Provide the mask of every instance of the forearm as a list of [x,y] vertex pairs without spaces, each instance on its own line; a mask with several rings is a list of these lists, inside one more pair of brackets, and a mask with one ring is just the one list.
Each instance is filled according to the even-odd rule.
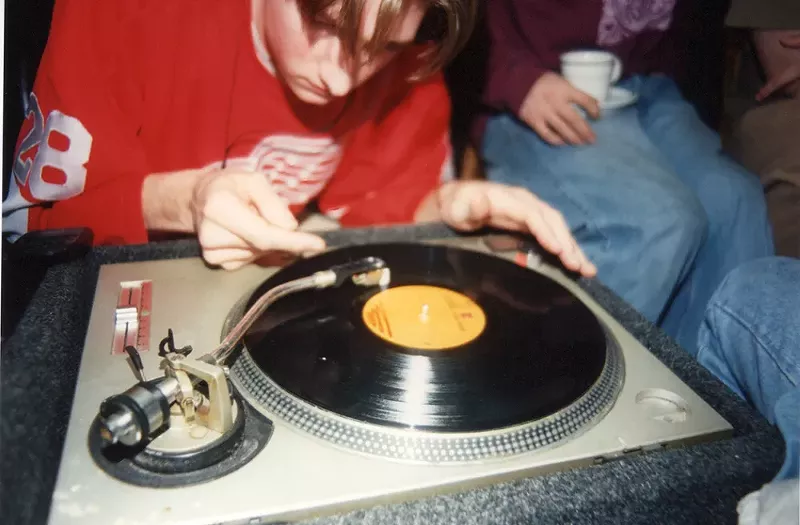
[[194,170],[150,174],[146,177],[142,186],[142,209],[145,226],[149,231],[193,232],[195,229],[191,206],[194,189],[199,179],[205,172]]

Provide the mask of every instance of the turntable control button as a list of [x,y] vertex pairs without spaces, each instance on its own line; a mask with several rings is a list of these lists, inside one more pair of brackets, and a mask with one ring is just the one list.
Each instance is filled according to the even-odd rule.
[[152,302],[152,285],[151,281],[122,282],[114,315],[114,335],[112,343],[112,355],[126,355],[126,347],[131,346],[139,352],[145,352],[149,350],[150,329],[150,318]]

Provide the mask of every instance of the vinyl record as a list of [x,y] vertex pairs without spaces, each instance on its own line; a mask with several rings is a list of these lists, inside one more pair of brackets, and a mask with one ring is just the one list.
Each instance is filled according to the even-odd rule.
[[358,287],[349,282],[338,288],[302,292],[278,301],[253,325],[243,340],[252,360],[278,387],[314,406],[357,421],[391,427],[442,432],[475,432],[508,427],[544,418],[572,404],[598,382],[607,358],[607,340],[596,318],[573,294],[552,280],[500,258],[465,249],[419,244],[393,243],[339,249],[297,262],[277,273],[257,290],[250,302],[278,284],[363,257],[374,256],[384,260],[391,271],[391,283],[386,289]]

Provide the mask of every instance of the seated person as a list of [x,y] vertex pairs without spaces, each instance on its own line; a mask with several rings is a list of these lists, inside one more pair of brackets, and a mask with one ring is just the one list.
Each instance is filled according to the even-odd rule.
[[475,0],[280,0],[186,0],[125,2],[90,0],[56,0],[49,40],[40,65],[19,142],[11,190],[3,205],[5,232],[90,226],[98,244],[143,243],[155,232],[196,234],[207,262],[228,269],[239,268],[274,250],[306,255],[325,248],[321,238],[297,230],[297,217],[313,199],[320,210],[346,226],[441,220],[456,228],[471,230],[486,225],[529,232],[573,270],[592,276],[595,270],[576,245],[560,215],[528,191],[485,181],[453,182],[449,168],[449,100],[439,68],[461,48],[474,24]]
[[752,29],[752,40],[755,54],[765,78],[764,85],[754,94],[755,104],[747,109],[734,127],[734,132],[728,148],[734,157],[760,177],[766,195],[767,207],[774,232],[777,254],[800,259],[800,148],[797,141],[800,136],[800,2],[781,2],[773,0],[735,0],[731,5],[727,22],[732,27]]
[[[496,111],[480,120],[477,130],[489,180],[527,187],[561,212],[582,248],[598,267],[598,278],[652,321],[658,323],[688,351],[696,354],[696,337],[706,303],[725,275],[744,262],[772,254],[774,250],[763,196],[757,178],[722,154],[719,136],[702,122],[693,108],[684,98],[669,75],[670,41],[664,34],[671,25],[675,0],[657,2],[639,1],[494,0],[486,4],[491,45],[484,99]],[[607,100],[596,100],[574,87],[559,74],[561,53],[588,48],[610,51],[622,61],[621,89],[638,101],[614,110],[602,109]]]
[[[773,483],[745,499],[740,505],[741,523],[795,523],[800,511],[797,480],[800,469],[800,261],[788,258],[773,257],[747,263],[729,274],[711,300],[699,334],[698,361],[740,396],[750,402],[773,424],[778,425],[786,444],[785,460]],[[762,516],[763,520],[755,520],[753,516]]]

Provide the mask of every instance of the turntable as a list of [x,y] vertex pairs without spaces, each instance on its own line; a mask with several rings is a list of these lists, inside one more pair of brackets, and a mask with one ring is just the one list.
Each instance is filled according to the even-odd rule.
[[730,433],[731,426],[619,325],[570,278],[529,252],[522,254],[504,236],[347,246],[280,267],[250,267],[234,273],[211,270],[198,259],[115,264],[101,267],[49,523],[54,525],[128,523],[235,524],[291,521],[609,461],[623,456],[720,438]]

